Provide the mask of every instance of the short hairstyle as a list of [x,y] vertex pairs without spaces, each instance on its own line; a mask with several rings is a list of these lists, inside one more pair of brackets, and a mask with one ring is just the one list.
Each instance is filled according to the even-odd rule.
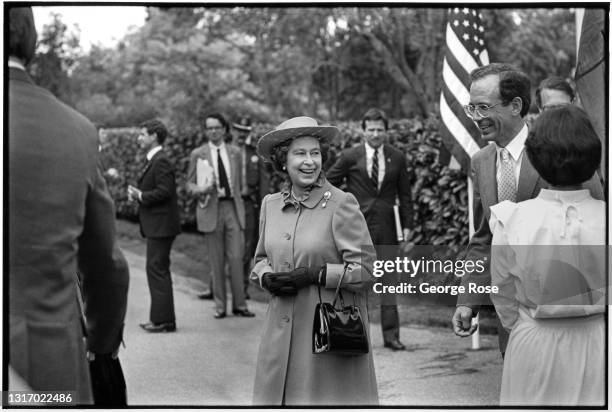
[[362,122],[362,129],[365,130],[366,126],[366,121],[383,121],[385,129],[386,131],[388,128],[388,119],[384,111],[380,109],[376,108],[371,108],[363,115]]
[[550,184],[556,186],[578,185],[590,179],[598,168],[601,160],[602,145],[586,113],[581,109],[572,105],[566,106],[545,111],[540,114],[525,143],[525,149],[529,159],[540,176]]
[[[283,168],[287,162],[288,149],[291,144],[296,138],[286,140],[273,147],[270,154],[270,160],[274,170],[281,174],[286,178],[288,178],[288,174]],[[329,142],[323,138],[318,138],[322,159],[322,167],[328,159],[330,146]],[[301,137],[310,137],[308,136],[298,136]]]
[[228,122],[222,114],[218,113],[209,113],[211,114],[207,114],[204,118],[204,122],[209,118],[217,119],[221,124],[225,130],[225,133],[229,133],[229,124]]
[[535,98],[537,106],[540,108],[542,107],[541,93],[543,89],[559,90],[567,94],[569,98],[573,101],[575,94],[573,89],[571,86],[564,78],[556,76],[552,76],[554,77],[549,77],[541,81],[535,93]]
[[150,119],[145,121],[140,124],[140,128],[145,128],[148,134],[156,133],[157,142],[160,144],[163,144],[168,134],[168,132],[165,126],[161,120],[157,119]]
[[36,47],[37,35],[32,10],[30,7],[11,7],[9,10],[9,16],[8,49],[9,55],[21,59],[26,65],[30,62],[34,56]]
[[522,118],[527,115],[531,102],[531,82],[528,76],[523,72],[518,70],[511,65],[503,63],[491,63],[491,64],[476,68],[470,74],[471,82],[475,81],[489,75],[499,75],[499,90],[502,103],[505,105],[509,104],[514,98],[520,98],[522,102],[522,106],[520,114]]

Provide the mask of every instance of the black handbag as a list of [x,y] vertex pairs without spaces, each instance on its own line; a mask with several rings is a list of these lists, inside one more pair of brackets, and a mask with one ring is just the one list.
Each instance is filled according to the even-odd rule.
[[[337,286],[333,303],[323,302],[321,296],[320,286],[318,286],[319,302],[316,306],[314,315],[313,332],[313,340],[312,349],[314,354],[319,354],[326,353],[340,355],[360,355],[369,353],[369,346],[366,331],[360,310],[355,301],[355,294],[353,294],[353,305],[349,305],[345,306],[340,287],[343,278],[347,269],[346,264]],[[340,307],[336,307],[339,298]]]

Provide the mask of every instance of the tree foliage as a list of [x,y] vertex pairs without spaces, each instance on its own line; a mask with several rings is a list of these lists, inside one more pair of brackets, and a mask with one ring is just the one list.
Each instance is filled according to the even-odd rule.
[[[441,66],[443,58],[446,9],[418,7],[149,7],[147,22],[136,31],[126,36],[113,48],[93,47],[85,54],[78,46],[78,37],[63,24],[57,15],[43,30],[37,55],[32,70],[37,81],[76,107],[97,123],[109,126],[131,126],[152,115],[163,118],[175,133],[202,137],[201,115],[207,111],[220,111],[232,118],[246,114],[258,121],[276,123],[291,116],[310,115],[329,122],[356,119],[369,107],[379,106],[395,118],[436,115],[441,85]],[[486,39],[491,60],[512,62],[528,73],[536,85],[543,77],[554,74],[569,77],[575,60],[574,41],[574,17],[571,9],[508,9],[483,9]]]

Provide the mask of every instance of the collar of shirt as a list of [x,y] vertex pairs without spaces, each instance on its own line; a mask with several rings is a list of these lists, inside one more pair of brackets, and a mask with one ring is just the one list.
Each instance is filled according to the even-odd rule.
[[[528,129],[525,124],[519,132],[505,148],[508,150],[510,156],[513,161],[515,182],[516,182],[517,188],[520,177],[520,173],[524,150],[524,145],[528,135]],[[497,151],[496,160],[496,178],[499,183],[501,177],[501,169],[499,166],[502,160],[501,151],[502,148],[496,145],[496,153]]]
[[161,149],[162,151],[162,147],[163,146],[159,145],[157,146],[156,146],[149,151],[146,156],[148,162],[149,161],[150,161],[156,153],[157,154]]
[[211,153],[216,153],[217,149],[221,149],[222,154],[225,151],[226,147],[225,142],[222,142],[221,145],[217,146],[213,144],[213,143],[209,141],[208,143],[211,151]]
[[586,199],[590,197],[590,193],[588,189],[583,189],[564,191],[548,189],[541,189],[539,193],[538,197],[542,199],[549,200],[558,201],[562,203],[574,203],[579,202]]
[[9,57],[8,63],[8,67],[10,68],[14,68],[19,69],[24,71],[26,70],[24,65],[18,61],[13,58]]
[[378,152],[379,159],[382,155],[383,157],[383,153],[382,151],[383,145],[379,146],[379,148],[375,149],[374,148],[370,146],[368,142],[365,142],[365,146],[366,154],[367,159],[369,159],[373,156],[375,151],[379,151]]
[[296,199],[293,193],[291,183],[286,182],[282,185],[281,194],[283,201],[281,208],[283,210],[287,207],[292,207],[298,210],[300,204],[308,208],[313,208],[322,199],[326,192],[324,188],[327,182],[322,171],[319,176],[319,177],[308,192],[305,198],[301,200]]
[[[523,152],[526,140],[528,136],[528,129],[526,123],[519,132],[505,147],[516,164],[518,162]],[[499,157],[501,151],[501,147],[497,146],[497,152]]]

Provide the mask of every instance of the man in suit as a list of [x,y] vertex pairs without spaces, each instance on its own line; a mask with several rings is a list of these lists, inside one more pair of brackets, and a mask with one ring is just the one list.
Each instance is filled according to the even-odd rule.
[[245,212],[244,247],[244,284],[245,298],[249,299],[248,289],[250,272],[252,267],[251,263],[254,256],[258,238],[259,207],[262,199],[269,191],[269,176],[265,167],[265,163],[261,161],[256,152],[256,148],[252,140],[251,133],[252,129],[250,119],[246,117],[242,117],[237,123],[232,124],[235,134],[235,144],[240,150],[242,166],[241,169],[241,178],[243,183],[241,196],[243,200]]
[[[205,129],[209,141],[191,152],[187,180],[187,192],[198,200],[196,208],[196,219],[198,230],[204,233],[205,249],[211,265],[213,280],[213,293],[216,309],[214,316],[218,320],[225,317],[227,304],[224,270],[226,262],[228,264],[232,294],[232,311],[234,315],[246,317],[256,316],[247,309],[244,293],[243,267],[245,214],[243,200],[241,194],[242,187],[241,176],[242,163],[240,149],[224,142],[224,137],[229,131],[229,126],[222,114],[209,114],[205,119]],[[198,163],[205,164],[207,168],[212,168],[213,178],[208,185],[198,181]]]
[[[407,172],[405,157],[400,151],[385,143],[388,120],[384,112],[378,109],[369,109],[361,120],[366,140],[363,144],[344,150],[327,173],[328,180],[337,187],[346,179],[347,191],[355,195],[368,225],[369,232],[376,249],[378,259],[395,259],[398,242],[393,209],[397,198],[399,202],[400,218],[405,241],[409,238],[412,225],[412,207],[409,176]],[[385,347],[395,350],[404,350],[405,346],[399,341],[399,319],[396,294],[383,293],[381,297],[381,322]],[[397,273],[387,273],[382,278],[383,285],[397,285]]]
[[165,126],[159,119],[152,119],[142,123],[138,140],[141,150],[146,153],[146,163],[138,181],[138,188],[130,185],[128,189],[128,198],[139,203],[139,218],[141,235],[147,239],[146,258],[146,270],[151,299],[149,322],[140,325],[146,332],[174,332],[176,327],[171,275],[170,270],[170,253],[173,241],[180,232],[180,222],[177,198],[174,166],[165,154],[162,146],[168,134]]
[[[26,72],[25,67],[33,57],[36,43],[36,33],[31,8],[10,7],[8,22],[8,171],[6,175],[8,208],[7,254],[8,268],[8,358],[10,367],[32,390],[73,392],[77,404],[91,404],[93,400],[86,351],[92,360],[96,354],[112,354],[116,357],[122,338],[129,278],[128,266],[116,243],[114,207],[98,165],[98,136],[95,128],[86,118],[54,97],[50,92],[36,86]],[[87,338],[85,347],[77,290],[77,271],[81,277],[86,319]]]
[[[473,181],[473,211],[475,232],[470,240],[465,260],[483,260],[486,264],[484,273],[479,274],[475,272],[463,277],[461,282],[467,290],[468,284],[490,285],[489,259],[492,236],[489,226],[490,207],[504,200],[519,202],[536,197],[541,188],[547,188],[548,184],[539,176],[524,153],[524,144],[529,133],[524,118],[528,111],[531,99],[530,80],[525,74],[506,64],[493,63],[474,70],[471,74],[470,103],[464,107],[467,115],[473,120],[480,130],[484,140],[491,143],[475,154],[471,161],[471,173]],[[457,306],[452,321],[455,334],[462,337],[470,336],[477,328],[476,324],[472,325],[471,320],[477,313],[481,305],[490,303],[487,294],[466,293],[458,295]],[[603,190],[597,178],[595,176],[585,185],[596,199],[603,199]],[[508,338],[508,334],[498,321],[498,327],[500,351],[504,353]]]

